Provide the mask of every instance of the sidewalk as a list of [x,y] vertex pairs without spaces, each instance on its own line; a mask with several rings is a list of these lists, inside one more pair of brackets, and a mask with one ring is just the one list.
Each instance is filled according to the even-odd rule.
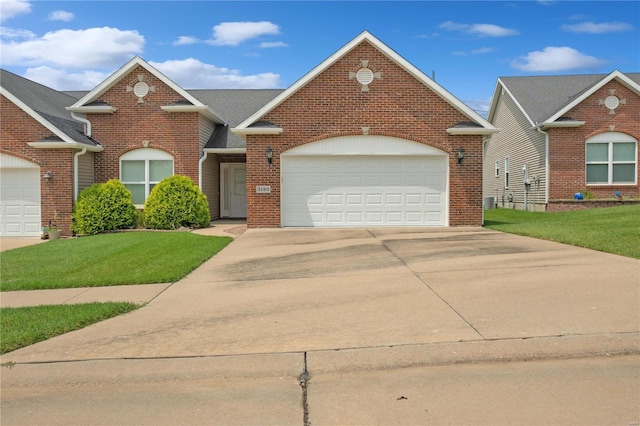
[[[99,302],[110,302],[114,301],[141,304],[150,302],[169,287],[173,283],[161,283],[155,284],[77,288],[46,290],[39,290],[0,292],[0,307],[18,307],[59,304],[69,304]],[[240,220],[223,220],[212,222],[210,227],[191,231],[196,234],[212,236],[226,236],[235,238],[246,230],[246,221]],[[3,238],[0,244],[0,251],[8,250],[46,242],[46,240],[31,238]]]
[[562,244],[505,234],[480,228],[432,229],[384,229],[252,229],[189,275],[169,287],[144,308],[3,355],[2,384],[2,424],[298,424],[474,424],[611,424],[634,425],[640,420],[640,332],[638,294],[640,261]]

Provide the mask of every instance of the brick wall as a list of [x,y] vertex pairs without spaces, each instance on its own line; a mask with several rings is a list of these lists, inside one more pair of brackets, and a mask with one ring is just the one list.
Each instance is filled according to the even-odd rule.
[[[42,226],[47,226],[57,213],[58,218],[57,223],[65,237],[71,235],[70,227],[73,204],[73,156],[76,150],[68,149],[41,149],[30,147],[27,143],[36,141],[52,135],[51,131],[46,128],[3,96],[0,95],[0,113],[2,117],[0,145],[0,152],[27,160],[40,166],[41,204],[41,214]],[[52,171],[53,178],[48,182],[41,178],[45,171]]]
[[[592,192],[597,198],[611,198],[618,189],[626,196],[640,197],[640,191],[638,185],[610,185],[586,185],[585,156],[585,144],[586,140],[598,134],[613,131],[626,133],[640,140],[640,97],[617,81],[612,81],[602,87],[566,114],[573,119],[586,122],[583,126],[576,128],[568,128],[552,129],[548,130],[550,141],[549,145],[550,179],[549,199],[571,199],[576,192],[587,190]],[[615,95],[620,99],[626,99],[626,105],[621,105],[615,110],[615,114],[609,114],[609,109],[603,105],[599,105],[599,100],[604,100],[610,93],[611,89],[615,89]],[[640,167],[637,167],[638,180],[640,183]]]
[[[331,137],[362,134],[362,127],[369,127],[369,134],[398,137],[429,145],[450,153],[449,173],[450,177],[450,225],[480,225],[482,221],[482,136],[453,136],[446,133],[446,129],[469,119],[368,43],[363,42],[344,56],[268,114],[263,118],[284,129],[283,135],[274,136],[247,136],[247,202],[249,227],[280,227],[280,154],[294,147]],[[362,60],[369,60],[368,66],[372,71],[381,73],[382,79],[373,81],[369,86],[370,92],[362,92],[360,84],[354,79],[349,79],[349,73],[358,71],[362,66]],[[268,145],[275,150],[273,164],[268,166],[264,154]],[[256,185],[271,185],[271,194],[255,194]],[[457,164],[457,150],[460,146],[466,151],[463,164]]]
[[[93,137],[103,145],[104,151],[96,154],[95,175],[97,182],[104,182],[113,178],[119,179],[119,157],[132,150],[147,147],[163,150],[174,156],[174,173],[190,177],[197,185],[198,181],[199,141],[199,122],[198,113],[194,112],[182,113],[170,113],[162,111],[160,107],[184,100],[176,92],[143,68],[138,66],[102,95],[99,99],[118,109],[112,114],[87,114],[87,118],[91,121],[93,129]],[[145,96],[143,104],[137,103],[138,99],[131,91],[127,92],[127,86],[131,87],[137,83],[139,74],[144,76],[144,81],[150,86],[155,86],[155,92],[150,92]]]

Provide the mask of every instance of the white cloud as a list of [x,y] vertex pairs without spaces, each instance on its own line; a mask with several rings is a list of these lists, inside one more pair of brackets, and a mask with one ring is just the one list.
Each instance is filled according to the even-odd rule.
[[88,70],[75,73],[53,68],[46,66],[28,68],[25,73],[24,77],[42,84],[57,90],[91,90],[109,76],[109,73],[100,72]]
[[185,45],[189,45],[198,43],[199,41],[196,37],[188,36],[179,36],[177,40],[172,43],[174,46]]
[[606,33],[629,31],[633,29],[633,26],[627,23],[619,22],[604,22],[600,23],[588,22],[581,22],[581,23],[569,25],[567,24],[560,26],[563,31],[579,33],[601,34]]
[[142,52],[145,42],[145,38],[136,31],[120,30],[116,28],[104,27],[81,30],[73,30],[65,29],[47,33],[41,37],[19,42],[15,41],[6,42],[3,40],[0,45],[2,52],[2,59],[5,64],[16,65],[32,65],[36,66],[47,65],[58,67],[87,68],[95,68],[119,66],[133,56]]
[[12,18],[21,14],[31,13],[31,4],[26,0],[0,0],[0,21],[4,21]]
[[488,118],[487,117],[491,102],[491,99],[473,99],[469,100],[465,100],[464,103],[484,118]]
[[66,11],[60,10],[59,10],[51,12],[48,16],[48,19],[52,21],[60,21],[69,22],[73,20],[75,16],[73,13]]
[[456,51],[452,52],[452,55],[457,56],[478,55],[487,54],[496,51],[496,48],[490,47],[484,47],[482,48],[474,49],[468,52],[464,51]]
[[36,34],[31,31],[23,29],[16,29],[8,27],[0,27],[0,38],[13,39],[32,39],[36,38]]
[[490,47],[483,47],[481,48],[472,50],[471,53],[472,54],[476,55],[483,54],[491,53],[496,51],[496,48]]
[[279,84],[279,74],[271,73],[265,73],[243,76],[238,70],[216,67],[215,65],[207,64],[193,58],[181,60],[170,60],[163,62],[150,62],[150,64],[181,86],[188,89],[214,89],[218,88],[231,89],[256,89],[277,88]]
[[285,47],[289,47],[289,45],[283,42],[263,42],[259,44],[260,49],[261,48],[274,48]]
[[439,25],[440,28],[450,31],[456,31],[468,34],[477,35],[483,37],[500,37],[511,36],[519,34],[518,30],[501,27],[493,24],[464,24],[447,21]]
[[569,47],[557,47],[549,46],[540,51],[529,52],[526,56],[523,56],[511,62],[511,66],[520,70],[538,72],[559,71],[563,71],[579,69],[595,69],[606,65],[606,61],[598,59],[592,56],[589,56]]
[[213,27],[213,39],[209,41],[210,44],[222,46],[223,45],[236,46],[245,41],[264,35],[276,35],[280,34],[280,30],[279,26],[267,21],[262,21],[258,22],[224,22]]

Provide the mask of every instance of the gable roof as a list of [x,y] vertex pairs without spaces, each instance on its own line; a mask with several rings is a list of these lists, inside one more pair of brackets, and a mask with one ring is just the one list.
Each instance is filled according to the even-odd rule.
[[83,112],[113,112],[113,109],[107,105],[96,106],[92,105],[103,94],[133,70],[139,66],[143,68],[153,75],[185,99],[186,103],[179,103],[163,106],[162,109],[174,111],[193,112],[198,112],[215,122],[224,124],[225,120],[211,108],[200,101],[140,57],[136,56],[127,63],[113,73],[106,79],[92,90],[88,92],[67,109],[70,111]]
[[[232,131],[237,134],[242,135],[254,133],[266,133],[270,134],[282,132],[282,129],[271,126],[265,126],[260,123],[260,119],[294,94],[321,73],[330,67],[341,58],[360,44],[365,41],[369,43],[383,54],[436,93],[440,97],[453,106],[470,120],[476,126],[468,126],[461,130],[465,134],[489,134],[497,131],[492,124],[487,121],[465,104],[456,98],[433,80],[367,31],[364,31],[304,76],[275,98],[237,126]],[[457,130],[452,128],[450,133],[457,134]]]
[[502,77],[498,79],[494,93],[488,117],[491,122],[497,109],[497,103],[502,89],[512,98],[529,121],[532,127],[555,122],[567,112],[610,81],[616,79],[636,93],[640,95],[640,73],[622,73],[616,70],[609,74],[560,75],[554,76]]
[[73,103],[75,98],[2,69],[0,69],[0,92],[22,110],[53,133],[49,136],[42,140],[29,142],[30,146],[45,148],[86,148],[91,151],[99,151],[103,150],[98,142],[85,135],[83,123],[75,120],[65,107]]
[[246,141],[229,130],[240,123],[278,95],[283,92],[283,89],[202,89],[187,91],[205,104],[213,106],[217,111],[224,111],[224,117],[227,123],[226,125],[217,125],[214,132],[205,146],[205,150],[212,151],[220,149],[246,149]]

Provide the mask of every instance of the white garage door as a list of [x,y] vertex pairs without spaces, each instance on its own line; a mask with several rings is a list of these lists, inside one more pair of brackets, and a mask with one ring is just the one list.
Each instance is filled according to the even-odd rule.
[[40,190],[39,166],[18,158],[5,155],[1,155],[0,180],[0,236],[41,236]]
[[[331,149],[341,151],[336,145],[342,145],[346,153],[342,155],[322,155],[316,151],[316,155],[298,155],[294,152],[282,157],[282,189],[281,200],[282,226],[319,227],[398,226],[447,226],[447,156],[403,155],[389,155],[388,151],[375,155],[353,155],[348,152],[371,150],[357,145],[332,143]],[[401,146],[406,143],[415,144],[415,142],[394,140],[400,151],[407,152]]]

